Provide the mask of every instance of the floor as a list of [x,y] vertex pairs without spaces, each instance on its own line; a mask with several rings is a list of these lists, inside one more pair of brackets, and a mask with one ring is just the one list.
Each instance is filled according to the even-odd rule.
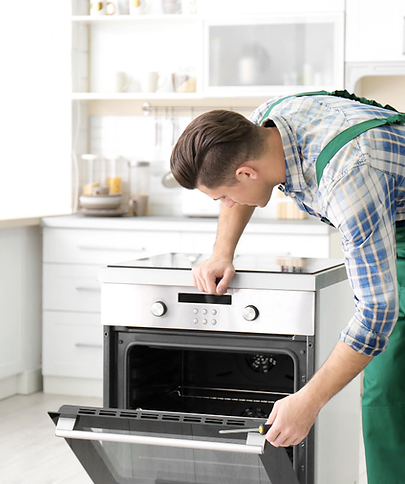
[[[76,397],[55,395],[44,395],[42,392],[27,396],[19,395],[0,401],[0,484],[92,484],[91,480],[87,475],[63,439],[55,438],[53,431],[53,424],[46,412],[50,411],[57,411],[62,404],[74,404],[99,406],[103,405],[101,399],[95,398]],[[364,450],[362,446],[360,450],[359,480],[358,484],[367,484],[364,459]]]

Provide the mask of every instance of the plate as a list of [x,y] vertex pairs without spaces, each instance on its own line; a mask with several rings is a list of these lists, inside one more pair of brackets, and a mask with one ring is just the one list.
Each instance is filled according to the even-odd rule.
[[81,208],[78,212],[87,216],[100,216],[98,217],[107,216],[111,216],[109,217],[117,216],[121,216],[127,213],[128,213],[128,211],[123,209],[89,209]]

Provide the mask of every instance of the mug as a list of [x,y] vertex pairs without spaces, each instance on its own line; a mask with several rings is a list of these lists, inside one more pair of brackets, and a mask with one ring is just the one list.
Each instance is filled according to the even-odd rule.
[[129,11],[130,15],[140,15],[144,13],[146,11],[150,4],[150,0],[149,1],[145,0],[129,0]]
[[162,0],[162,5],[163,13],[166,14],[175,14],[180,13],[181,8],[180,4],[180,0]]
[[154,92],[164,84],[166,80],[166,76],[165,75],[159,76],[159,73],[155,71],[150,71],[146,73],[145,73],[142,79],[141,84],[142,92],[147,93],[152,93]]
[[120,93],[125,92],[128,88],[132,81],[132,77],[124,72],[116,72],[114,76],[114,83],[113,88],[114,92]]
[[94,1],[90,0],[90,15],[98,16],[101,15],[112,15],[115,13],[116,9],[115,5],[113,2],[109,2],[104,0],[100,1]]
[[134,195],[130,197],[129,203],[130,213],[134,216],[146,216],[148,211],[148,195],[146,194],[137,194],[139,195]]

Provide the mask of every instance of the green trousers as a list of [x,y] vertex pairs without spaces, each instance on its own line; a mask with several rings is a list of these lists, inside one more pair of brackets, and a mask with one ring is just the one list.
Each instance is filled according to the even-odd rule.
[[368,484],[405,484],[405,478],[405,227],[399,227],[396,234],[397,244],[397,271],[400,308],[398,320],[390,337],[387,350],[380,355],[374,358],[364,371],[364,392],[362,400],[363,430],[366,457]]

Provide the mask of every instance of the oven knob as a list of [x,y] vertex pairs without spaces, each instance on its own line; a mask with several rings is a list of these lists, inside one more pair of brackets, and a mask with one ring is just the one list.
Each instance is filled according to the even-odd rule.
[[244,319],[248,321],[254,321],[259,316],[259,312],[257,308],[256,307],[252,305],[249,305],[245,307],[242,314]]
[[157,301],[153,303],[151,307],[151,311],[154,316],[159,317],[163,316],[167,311],[167,307],[164,302],[160,301]]

